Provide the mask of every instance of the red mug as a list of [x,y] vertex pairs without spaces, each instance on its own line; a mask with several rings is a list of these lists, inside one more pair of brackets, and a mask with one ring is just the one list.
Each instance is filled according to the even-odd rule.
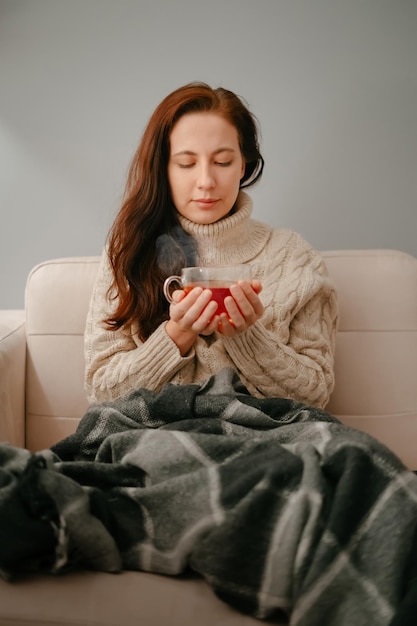
[[216,301],[218,305],[215,315],[220,315],[222,312],[227,313],[224,303],[225,298],[231,295],[230,290],[231,286],[242,280],[251,281],[252,277],[252,267],[248,264],[237,264],[239,265],[227,266],[195,267],[187,267],[182,269],[180,276],[171,276],[166,279],[163,286],[163,291],[166,298],[169,302],[173,302],[171,292],[174,285],[188,293],[195,287],[209,288],[212,293],[212,300]]

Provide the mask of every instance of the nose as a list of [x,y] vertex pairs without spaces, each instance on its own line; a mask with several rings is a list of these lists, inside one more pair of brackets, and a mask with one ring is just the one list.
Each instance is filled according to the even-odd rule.
[[212,189],[215,185],[215,179],[211,167],[208,165],[203,164],[198,168],[197,181],[196,181],[198,189]]

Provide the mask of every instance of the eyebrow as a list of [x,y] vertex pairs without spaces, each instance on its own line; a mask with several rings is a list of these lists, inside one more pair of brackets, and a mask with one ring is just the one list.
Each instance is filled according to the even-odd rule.
[[[182,150],[170,156],[175,157],[185,155],[195,156],[198,154],[190,150]],[[223,152],[232,152],[232,153],[236,152],[235,149],[227,147],[222,147],[217,149],[212,153],[216,155]]]

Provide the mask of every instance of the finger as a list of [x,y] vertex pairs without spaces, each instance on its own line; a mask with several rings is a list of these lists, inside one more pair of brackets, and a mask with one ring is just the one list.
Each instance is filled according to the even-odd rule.
[[253,317],[259,318],[264,312],[263,304],[249,282],[243,281],[235,285],[233,285],[230,290],[232,295],[236,302],[241,312],[245,318],[250,318],[254,321]]
[[239,286],[242,292],[248,300],[250,302],[254,305],[259,301],[258,295],[262,290],[262,284],[258,281],[254,281],[254,283],[250,283],[246,281],[244,281],[237,283],[237,288]]
[[214,315],[209,323],[199,334],[204,336],[208,336],[212,334],[217,330],[219,323],[220,318],[219,315]]
[[262,284],[259,280],[255,279],[256,280],[253,280],[251,284],[252,288],[255,292],[257,294],[261,293],[261,292],[263,288]]
[[234,329],[240,332],[246,329],[247,325],[246,316],[242,312],[240,308],[233,297],[227,296],[224,301],[225,308],[227,312],[226,318],[229,325]]
[[192,329],[199,334],[205,333],[206,334],[211,334],[214,332],[216,325],[214,322],[215,313],[218,307],[218,303],[214,301],[210,301],[203,309],[197,318],[192,325]]
[[219,317],[219,323],[218,321],[217,331],[223,335],[229,337],[234,336],[237,332],[236,328],[230,320],[227,314],[223,313]]
[[[199,287],[196,287],[187,294],[185,292],[181,292],[175,291],[172,295],[176,297],[177,301],[171,304],[170,311],[170,316],[174,321],[179,322],[184,319],[188,312],[198,299],[202,295],[203,289]],[[181,293],[184,294],[181,298]]]
[[171,316],[183,329],[192,330],[198,334],[205,329],[213,317],[218,306],[215,301],[210,301],[212,296],[211,291],[206,289],[195,288],[180,302],[172,312]]
[[231,287],[230,291],[234,302],[229,302],[227,310],[236,326],[239,327],[241,320],[238,318],[241,317],[243,321],[253,317],[254,313],[254,307],[251,301],[255,302],[256,295],[248,284],[238,284]]
[[172,299],[174,303],[177,303],[181,301],[186,295],[184,291],[180,289],[176,290],[172,293]]
[[212,295],[211,291],[207,289],[203,289],[202,292],[184,315],[184,321],[191,325],[192,329],[198,332],[200,332],[205,329],[214,315],[218,306],[216,302],[211,299]]

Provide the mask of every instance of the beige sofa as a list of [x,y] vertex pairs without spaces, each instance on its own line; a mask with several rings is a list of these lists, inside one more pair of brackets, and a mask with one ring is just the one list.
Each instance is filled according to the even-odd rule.
[[[368,432],[391,448],[410,469],[417,470],[417,259],[405,253],[391,250],[324,251],[328,267],[338,289],[341,318],[336,357],[336,386],[327,409],[347,424]],[[83,387],[83,332],[89,298],[98,265],[98,257],[60,259],[44,262],[33,269],[28,278],[25,311],[0,311],[0,440],[35,451],[45,448],[73,432],[87,405]],[[146,573],[126,572],[118,575],[84,572],[62,576],[43,576],[11,584],[0,580],[0,624],[51,626],[58,625],[169,626],[243,626],[260,622],[238,613],[217,599],[206,583],[199,579],[170,578]]]

